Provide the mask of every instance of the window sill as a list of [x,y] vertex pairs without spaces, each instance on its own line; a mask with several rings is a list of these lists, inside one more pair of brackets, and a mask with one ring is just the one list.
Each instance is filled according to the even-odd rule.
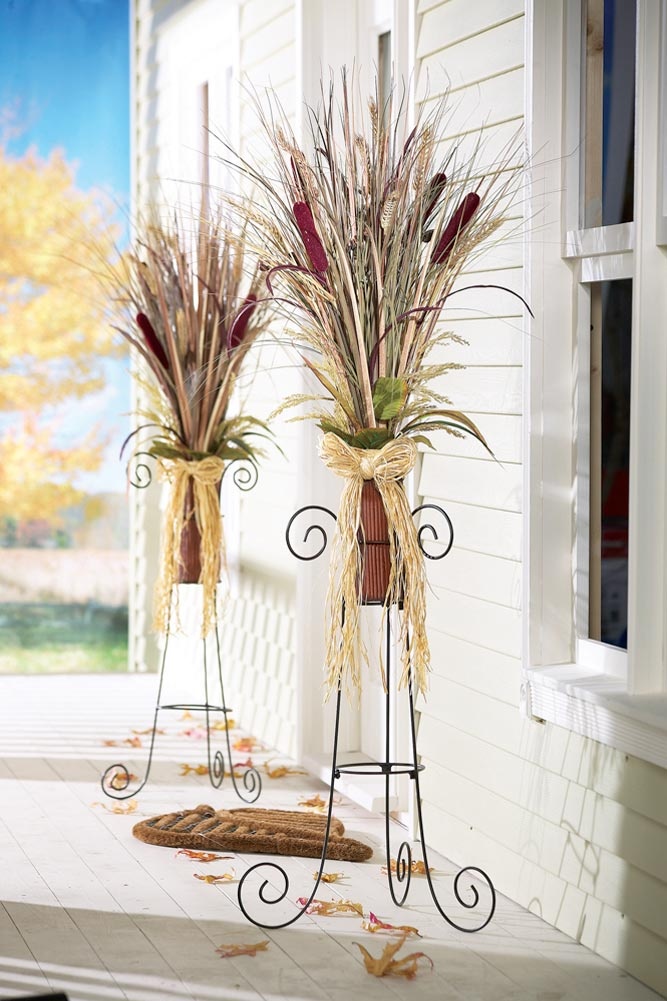
[[623,681],[616,677],[592,671],[574,663],[547,667],[527,669],[524,673],[522,693],[526,712],[530,717],[559,725],[604,744],[667,769],[667,694],[629,695]]

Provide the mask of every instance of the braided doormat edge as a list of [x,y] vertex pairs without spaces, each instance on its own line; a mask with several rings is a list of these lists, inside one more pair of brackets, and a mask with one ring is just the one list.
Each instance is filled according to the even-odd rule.
[[[317,858],[321,857],[326,821],[326,817],[300,812],[250,808],[217,811],[206,803],[192,809],[163,814],[141,821],[134,826],[132,832],[137,839],[146,843],[166,847],[269,854]],[[341,821],[332,816],[327,858],[355,862],[368,860],[374,854],[371,847],[354,839],[343,837],[344,827]]]

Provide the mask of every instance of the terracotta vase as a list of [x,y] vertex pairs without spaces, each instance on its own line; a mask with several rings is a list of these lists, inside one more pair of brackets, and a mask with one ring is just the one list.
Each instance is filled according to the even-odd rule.
[[[185,523],[181,534],[180,551],[180,559],[178,583],[199,583],[201,571],[201,537],[194,513],[194,489],[192,480],[190,480],[188,487],[184,504]],[[221,483],[219,481],[217,490],[219,496]]]
[[362,560],[362,570],[359,588],[359,600],[361,604],[384,603],[387,595],[391,569],[389,531],[386,514],[381,496],[373,480],[366,480],[362,486],[360,528],[358,534]]

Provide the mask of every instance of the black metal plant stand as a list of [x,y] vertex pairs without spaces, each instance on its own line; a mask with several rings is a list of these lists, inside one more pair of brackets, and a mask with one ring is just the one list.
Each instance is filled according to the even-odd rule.
[[[102,791],[109,797],[119,800],[124,800],[137,795],[148,781],[152,765],[159,715],[163,711],[195,711],[205,713],[205,721],[208,776],[212,786],[217,789],[221,786],[225,776],[225,756],[222,750],[213,748],[211,736],[211,717],[220,713],[227,724],[227,717],[232,711],[226,704],[224,689],[219,627],[216,613],[213,629],[215,640],[214,648],[220,697],[220,704],[212,703],[209,696],[209,688],[206,638],[200,638],[204,681],[204,703],[162,703],[162,694],[169,643],[170,632],[167,627],[161,658],[158,688],[152,726],[150,730],[150,747],[144,776],[139,785],[130,789],[131,773],[124,763],[111,764],[104,772],[101,778]],[[229,727],[225,726],[226,749],[230,775],[235,793],[244,802],[253,803],[260,797],[262,786],[261,776],[255,767],[246,768],[238,779],[233,764]],[[146,488],[152,481],[152,471],[147,461],[138,459],[149,454],[140,451],[133,457],[136,464],[131,472],[128,465],[128,480],[131,486],[141,489]],[[240,490],[247,491],[253,488],[257,481],[257,472],[254,465],[236,465],[232,477],[233,481]],[[231,463],[224,470],[231,468]]]
[[[419,776],[424,767],[418,760],[412,675],[408,681],[411,762],[390,761],[390,723],[393,693],[391,663],[392,656],[391,617],[388,610],[385,627],[386,686],[385,703],[385,743],[383,760],[364,763],[338,763],[338,744],[342,691],[339,683],[336,697],[330,785],[324,841],[319,867],[312,890],[307,898],[299,898],[299,909],[288,919],[276,923],[251,915],[245,898],[254,891],[256,897],[267,909],[283,901],[289,892],[289,878],[284,868],[276,862],[259,862],[246,871],[238,886],[238,903],[246,918],[256,926],[275,929],[286,927],[296,922],[308,909],[314,900],[323,875],[331,827],[335,780],[344,774],[384,776],[385,808],[385,845],[389,891],[393,902],[399,907],[405,903],[410,887],[412,871],[412,849],[407,839],[401,843],[396,856],[395,874],[392,870],[389,807],[391,777],[406,774],[414,783],[414,789],[419,839],[427,883],[433,903],[444,920],[458,930],[470,933],[483,929],[492,919],[496,905],[496,894],[492,881],[483,870],[475,866],[466,866],[457,873],[453,882],[453,893],[458,904],[475,914],[475,923],[467,925],[458,922],[448,915],[438,899],[429,868],[424,829]],[[325,514],[335,521],[337,516],[329,509],[316,504],[299,509],[291,518],[286,531],[287,546],[295,558],[308,561],[318,558],[326,548],[328,539],[326,529],[319,523],[309,525],[303,537],[303,543],[307,543],[312,532],[318,533],[320,545],[317,551],[309,555],[298,552],[292,544],[291,534],[294,523],[305,512]],[[447,545],[437,554],[429,553],[425,547],[424,533],[431,535],[431,541],[438,541],[437,531],[432,524],[422,523],[418,531],[419,546],[427,559],[443,559],[453,545],[453,526],[446,512],[435,504],[424,504],[413,510],[413,517],[425,511],[433,511],[444,519],[450,533]],[[481,884],[482,894],[473,882],[461,887],[471,877]],[[263,869],[265,877],[258,888],[256,878]],[[344,620],[345,607],[340,611]]]

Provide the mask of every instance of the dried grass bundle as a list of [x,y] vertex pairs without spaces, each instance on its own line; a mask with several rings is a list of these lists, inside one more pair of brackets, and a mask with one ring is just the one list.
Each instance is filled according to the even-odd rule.
[[231,233],[220,216],[187,219],[177,211],[161,222],[155,213],[139,223],[133,247],[120,263],[120,302],[124,315],[124,325],[115,327],[144,360],[153,380],[145,383],[151,403],[141,415],[154,430],[148,450],[155,458],[195,460],[215,456],[225,461],[244,458],[254,463],[258,451],[252,444],[252,433],[266,431],[265,425],[248,415],[227,415],[236,380],[250,348],[267,326],[266,298],[262,280],[256,269],[248,275],[245,229]]
[[373,480],[388,516],[391,569],[384,605],[402,604],[402,685],[412,677],[418,691],[425,691],[430,658],[425,622],[425,575],[416,532],[402,482],[417,458],[416,442],[432,447],[431,433],[440,430],[455,435],[471,434],[489,448],[475,423],[436,389],[437,379],[459,365],[429,357],[435,347],[460,338],[440,327],[440,317],[462,269],[506,219],[522,168],[519,141],[512,141],[491,170],[482,169],[482,139],[469,157],[455,145],[443,152],[440,139],[446,108],[444,101],[429,114],[418,111],[415,125],[408,129],[406,107],[391,94],[383,107],[372,97],[363,110],[344,70],[338,87],[332,81],[318,108],[307,108],[306,144],[299,145],[274,93],[265,108],[255,102],[271,152],[271,166],[261,171],[245,160],[240,166],[264,198],[255,200],[249,222],[269,291],[299,324],[294,340],[308,352],[302,358],[321,386],[319,394],[291,396],[282,406],[316,401],[310,413],[324,433],[319,453],[332,470],[345,478],[333,550],[328,607],[327,686],[330,693],[345,681],[352,689],[360,686],[359,597],[363,542],[359,540],[362,484]]
[[[299,314],[296,341],[315,355],[303,359],[324,390],[316,399],[329,404],[310,414],[322,428],[358,448],[377,448],[398,435],[409,435],[430,446],[429,432],[440,430],[457,435],[469,432],[486,445],[476,425],[433,388],[434,381],[457,366],[446,362],[428,364],[434,346],[459,338],[439,327],[440,317],[462,268],[504,221],[517,186],[519,140],[512,141],[492,170],[482,170],[483,145],[480,140],[472,156],[464,158],[455,146],[443,152],[439,137],[446,112],[444,101],[429,114],[418,111],[416,125],[407,131],[405,103],[398,106],[393,92],[383,108],[371,97],[362,116],[355,104],[355,93],[344,70],[338,89],[332,81],[318,108],[308,108],[307,141],[300,147],[275,96],[270,94],[267,108],[256,105],[272,154],[271,166],[262,172],[244,160],[241,167],[265,198],[255,202],[249,224],[269,289],[283,306]],[[288,406],[314,398],[294,396],[284,405]]]
[[251,348],[267,325],[266,295],[260,295],[261,278],[256,269],[248,273],[245,228],[231,232],[220,215],[189,219],[175,210],[163,221],[154,213],[139,223],[133,247],[120,262],[120,305],[125,321],[116,328],[146,363],[147,375],[141,379],[148,403],[138,416],[142,422],[132,435],[150,436],[141,449],[158,459],[159,468],[170,483],[170,499],[163,525],[161,574],[156,590],[156,629],[168,628],[173,585],[183,577],[182,537],[189,524],[196,524],[199,580],[204,586],[204,636],[210,629],[214,616],[215,591],[224,562],[218,488],[226,465],[240,459],[255,465],[262,454],[261,439],[269,437],[267,425],[251,415],[228,413],[237,378]]

